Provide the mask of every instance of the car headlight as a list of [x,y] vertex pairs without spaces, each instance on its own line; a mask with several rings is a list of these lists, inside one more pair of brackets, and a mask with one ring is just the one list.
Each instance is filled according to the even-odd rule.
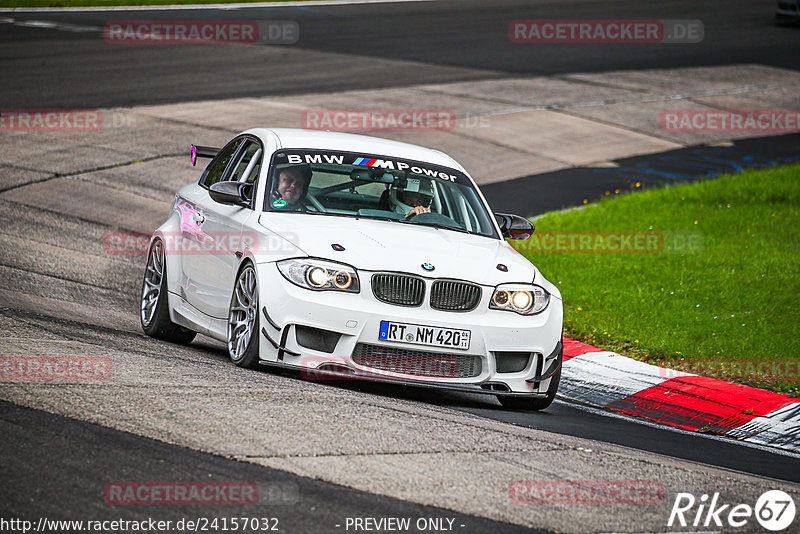
[[314,290],[331,290],[357,293],[361,290],[356,270],[350,266],[334,262],[312,259],[289,259],[277,262],[277,266],[282,275],[289,281],[303,288]]
[[541,287],[536,285],[520,284],[499,285],[495,290],[491,299],[489,307],[492,309],[511,311],[523,315],[533,315],[541,312],[548,306],[550,297],[549,293]]

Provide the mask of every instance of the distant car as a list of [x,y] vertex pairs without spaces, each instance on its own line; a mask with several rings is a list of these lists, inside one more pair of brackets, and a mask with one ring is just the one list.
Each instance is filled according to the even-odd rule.
[[472,178],[456,161],[439,151],[367,136],[287,129],[253,129],[239,134],[221,149],[192,146],[192,156],[213,158],[197,182],[179,189],[169,217],[152,235],[142,290],[141,323],[148,336],[188,344],[198,332],[227,343],[230,358],[238,366],[253,368],[265,364],[302,369],[305,376],[378,380],[496,395],[504,407],[539,410],[553,402],[560,381],[562,358],[562,300],[558,289],[503,239],[527,239],[534,230],[531,222],[519,216],[493,213]]
[[779,18],[800,20],[800,0],[778,0],[777,4],[776,15]]

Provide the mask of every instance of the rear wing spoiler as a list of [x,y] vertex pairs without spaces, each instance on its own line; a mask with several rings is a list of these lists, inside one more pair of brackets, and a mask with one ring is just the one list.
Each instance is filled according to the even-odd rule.
[[190,159],[193,166],[197,165],[196,164],[197,157],[206,158],[214,158],[221,149],[219,148],[201,146],[191,145],[190,150]]

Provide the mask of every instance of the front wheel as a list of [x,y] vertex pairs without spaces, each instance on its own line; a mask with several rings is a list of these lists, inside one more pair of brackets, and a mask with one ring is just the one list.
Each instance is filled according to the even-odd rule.
[[535,398],[503,396],[498,395],[498,399],[502,406],[511,410],[530,411],[537,411],[545,409],[552,403],[556,395],[560,381],[562,366],[560,365],[558,369],[551,379],[547,392],[546,398]]
[[194,339],[196,333],[173,323],[170,318],[168,306],[168,292],[164,248],[161,240],[157,239],[151,244],[142,286],[140,310],[140,321],[144,332],[151,337],[180,344],[188,344]]
[[237,366],[249,368],[257,368],[259,359],[259,331],[258,302],[258,292],[255,269],[249,262],[240,272],[235,283],[229,311],[227,335],[229,356]]

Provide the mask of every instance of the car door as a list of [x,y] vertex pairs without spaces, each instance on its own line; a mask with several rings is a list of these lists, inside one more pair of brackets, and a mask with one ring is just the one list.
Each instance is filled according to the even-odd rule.
[[[243,227],[248,218],[253,217],[252,192],[250,206],[245,207],[222,204],[215,201],[207,193],[201,203],[204,214],[203,230],[205,234],[206,246],[204,252],[200,255],[203,267],[198,270],[196,282],[204,290],[196,293],[197,303],[193,305],[203,312],[215,318],[227,318],[237,269],[246,246],[257,247],[257,236],[251,235],[243,236]],[[259,173],[262,150],[259,141],[254,138],[246,137],[228,168],[223,180],[251,184],[250,190],[255,191],[255,179]]]
[[223,147],[204,172],[196,188],[189,191],[180,199],[182,215],[180,256],[183,276],[181,282],[182,296],[189,304],[204,314],[218,318],[226,317],[230,291],[226,288],[227,281],[235,275],[228,272],[234,269],[238,259],[235,255],[237,230],[241,233],[241,226],[237,221],[247,209],[237,206],[222,205],[212,200],[207,189],[215,183],[229,179],[241,154],[241,150],[248,138],[238,137]]

